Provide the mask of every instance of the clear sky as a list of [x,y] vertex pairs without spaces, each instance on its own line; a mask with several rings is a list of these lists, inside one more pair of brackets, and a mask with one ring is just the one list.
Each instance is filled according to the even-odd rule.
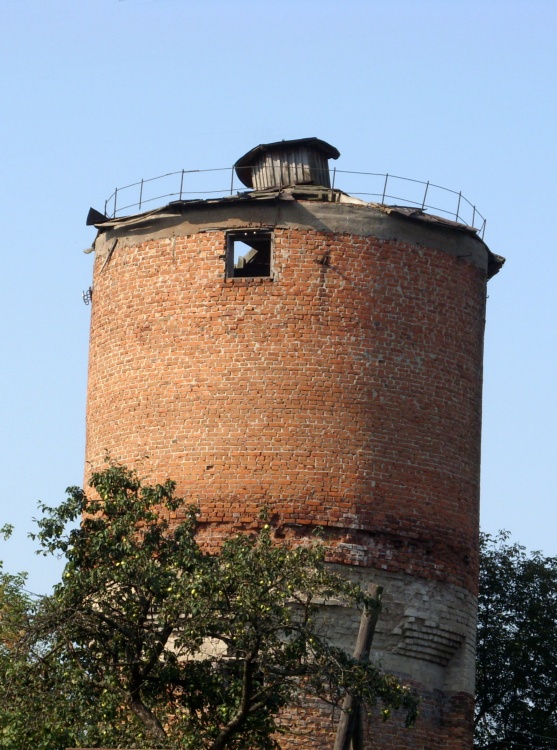
[[[7,570],[29,570],[31,590],[46,591],[59,573],[59,565],[34,556],[35,544],[26,539],[39,499],[53,506],[63,499],[66,486],[82,483],[89,314],[80,294],[90,283],[92,256],[82,254],[96,234],[84,224],[89,205],[101,209],[114,187],[175,170],[228,166],[257,143],[317,135],[340,149],[339,169],[385,172],[433,182],[463,192],[487,218],[486,242],[495,253],[508,257],[503,271],[490,282],[486,333],[482,486],[482,526],[492,533],[504,527],[529,548],[557,555],[555,485],[557,405],[557,253],[555,249],[557,17],[556,0],[91,0],[4,0],[0,5],[0,206],[1,210],[0,379],[0,523],[14,523],[17,534],[0,549]],[[347,179],[337,185],[351,191]]]

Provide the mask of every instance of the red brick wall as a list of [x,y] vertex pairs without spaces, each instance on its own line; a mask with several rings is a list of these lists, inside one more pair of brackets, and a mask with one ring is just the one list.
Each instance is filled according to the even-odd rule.
[[[87,419],[87,467],[100,467],[105,452],[155,480],[174,478],[188,500],[200,502],[207,544],[217,543],[224,533],[250,526],[264,503],[271,509],[278,536],[304,536],[316,526],[323,527],[333,560],[418,576],[476,591],[483,329],[486,275],[473,265],[441,250],[369,237],[277,227],[274,234],[273,279],[224,279],[225,232],[215,230],[168,238],[120,239],[109,260],[100,255],[95,262]],[[460,750],[471,748],[470,695],[463,694],[463,705],[451,708],[438,701],[408,740],[386,728],[382,747]]]
[[[420,716],[415,726],[408,728],[404,727],[404,717],[394,712],[386,722],[382,720],[379,707],[369,716],[364,716],[364,746],[370,750],[472,750],[473,746],[470,728],[473,720],[473,698],[469,695],[460,695],[448,699],[438,691],[434,693],[421,690]],[[286,715],[282,725],[284,733],[281,737],[281,750],[319,750],[333,748],[335,740],[339,711],[315,700],[305,710],[298,708]]]
[[[224,233],[219,231],[147,242],[131,247],[117,246],[108,264],[98,258],[95,268],[87,429],[87,462],[98,467],[105,450],[126,463],[144,465],[155,478],[173,477],[191,500],[200,500],[204,519],[237,526],[252,521],[262,504],[268,503],[284,533],[296,534],[308,526],[324,526],[335,539],[367,548],[356,562],[450,581],[473,590],[476,584],[482,353],[485,278],[478,269],[440,251],[359,237],[277,229],[274,252],[275,280],[223,280]],[[329,267],[315,262],[329,250]]]

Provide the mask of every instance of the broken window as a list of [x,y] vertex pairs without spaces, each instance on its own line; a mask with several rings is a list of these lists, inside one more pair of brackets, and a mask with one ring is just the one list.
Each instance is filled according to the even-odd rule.
[[226,267],[226,274],[228,278],[246,278],[271,277],[271,259],[272,235],[271,231],[253,230],[242,230],[228,233],[227,238]]

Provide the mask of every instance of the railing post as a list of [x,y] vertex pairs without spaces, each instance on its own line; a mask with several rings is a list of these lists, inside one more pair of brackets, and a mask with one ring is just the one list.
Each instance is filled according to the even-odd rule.
[[388,177],[389,177],[388,172],[385,176],[385,179],[383,192],[382,199],[381,203],[384,204],[386,191],[387,187]]
[[426,199],[429,186],[429,180],[426,184],[422,205],[421,209],[424,210],[425,204]]
[[333,191],[335,186],[336,170],[336,167],[334,167],[333,172],[332,187]]
[[458,195],[458,201],[456,215],[456,220],[458,223],[459,219],[459,212],[462,194],[461,191],[460,191]]
[[144,180],[142,178],[140,186],[139,206],[139,210],[141,210],[142,200],[143,184]]
[[231,171],[231,178],[230,195],[234,194],[233,193],[234,174],[234,166],[232,166]]
[[181,172],[180,191],[180,202],[182,199],[183,185],[184,175],[184,171],[182,168]]
[[476,207],[474,206],[473,206],[473,213],[471,225],[473,228],[475,220]]
[[114,210],[113,215],[114,219],[116,217],[117,205],[117,197],[118,189],[116,186],[114,193]]

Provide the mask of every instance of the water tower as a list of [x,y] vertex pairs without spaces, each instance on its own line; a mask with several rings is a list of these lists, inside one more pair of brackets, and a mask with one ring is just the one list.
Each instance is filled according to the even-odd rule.
[[[302,541],[321,527],[332,562],[357,581],[382,583],[386,593],[371,655],[383,668],[413,683],[422,695],[421,717],[415,729],[406,732],[395,720],[375,727],[373,748],[469,750],[472,746],[483,340],[487,280],[502,264],[467,222],[431,215],[424,204],[412,207],[389,206],[383,189],[376,202],[367,202],[332,187],[328,162],[340,155],[335,148],[316,137],[257,146],[236,162],[236,174],[247,190],[220,198],[176,200],[152,211],[111,218],[92,213],[96,228],[87,417],[87,466],[100,467],[106,452],[154,480],[177,479],[179,491],[200,504],[204,542],[216,547],[225,535],[250,528],[262,505],[271,508],[277,536]],[[327,613],[336,640],[352,650],[358,627],[358,614],[333,606]],[[334,729],[327,715],[315,709],[307,739],[295,747],[331,747]]]

